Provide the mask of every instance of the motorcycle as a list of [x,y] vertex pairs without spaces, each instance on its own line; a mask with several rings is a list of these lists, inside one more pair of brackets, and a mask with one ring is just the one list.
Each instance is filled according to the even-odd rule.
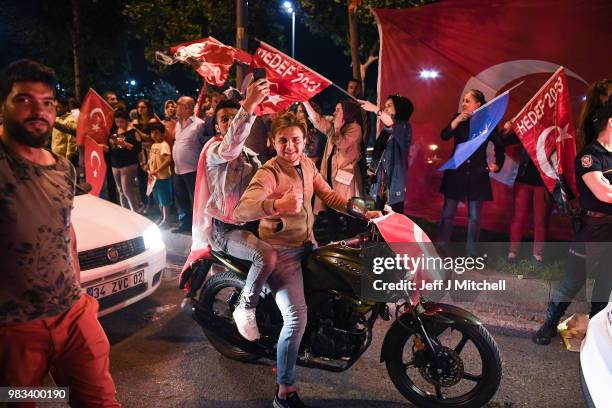
[[[500,353],[495,341],[476,316],[456,306],[428,301],[421,296],[416,299],[395,304],[394,321],[384,337],[380,358],[397,390],[407,399],[419,407],[481,407],[495,395],[500,383],[502,370]],[[365,243],[372,242],[385,242],[374,223],[370,223],[366,232],[350,239],[320,247],[307,255],[303,263],[303,275],[305,295],[308,311],[308,322],[300,347],[297,365],[337,372],[348,370],[371,345],[374,325],[377,319],[389,320],[393,317],[388,303],[370,300],[361,296],[361,279],[365,271],[363,257],[359,256]],[[182,276],[180,287],[190,286],[184,302],[214,348],[225,357],[242,362],[251,362],[261,358],[275,359],[277,342],[283,321],[273,296],[267,289],[262,293],[255,313],[261,337],[257,342],[248,341],[238,333],[232,317],[251,263],[221,252],[211,251],[210,256],[193,262]],[[349,215],[362,219],[373,203],[361,198],[351,198],[348,207]],[[206,281],[209,271],[217,272]]]

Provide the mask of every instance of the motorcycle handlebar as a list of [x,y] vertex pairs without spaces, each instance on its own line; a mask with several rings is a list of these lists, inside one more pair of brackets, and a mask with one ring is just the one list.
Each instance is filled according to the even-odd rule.
[[364,235],[358,235],[358,236],[340,241],[341,245],[350,247],[357,246],[366,241],[368,236]]

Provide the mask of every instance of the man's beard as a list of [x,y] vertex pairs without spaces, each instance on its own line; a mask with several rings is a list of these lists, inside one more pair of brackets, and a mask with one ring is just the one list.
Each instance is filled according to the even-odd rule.
[[5,117],[5,120],[3,124],[4,128],[4,133],[10,138],[20,143],[30,147],[38,148],[46,146],[52,131],[51,125],[48,132],[41,134],[36,134],[28,131],[22,124]]

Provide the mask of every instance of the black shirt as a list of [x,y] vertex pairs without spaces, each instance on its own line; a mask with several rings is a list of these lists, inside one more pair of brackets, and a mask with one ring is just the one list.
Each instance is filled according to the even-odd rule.
[[[486,142],[481,145],[473,154],[456,169],[445,170],[440,188],[440,192],[448,199],[474,201],[491,201],[493,198],[492,190],[489,178],[489,171],[487,161],[487,150],[488,140],[494,144],[495,158],[495,162],[499,168],[498,173],[502,169],[505,158],[505,149],[502,138],[497,129],[493,129]],[[442,130],[441,135],[442,140],[454,139],[454,149],[456,149],[458,144],[465,142],[469,140],[469,124],[470,120],[460,122],[455,130],[451,129],[452,120],[460,114],[455,114],[446,128]]]
[[125,138],[125,142],[132,144],[134,147],[130,150],[126,148],[121,148],[118,146],[114,146],[109,143],[110,148],[111,162],[112,167],[119,168],[135,164],[138,164],[138,157],[140,150],[140,142],[137,141],[135,134],[135,130],[131,129],[122,134]]
[[580,195],[580,201],[581,207],[585,210],[600,212],[612,215],[612,204],[601,202],[587,186],[582,177],[584,175],[590,172],[597,171],[601,171],[606,179],[612,183],[612,152],[606,150],[600,143],[595,141],[583,148],[578,154],[575,160],[575,170],[578,190]]

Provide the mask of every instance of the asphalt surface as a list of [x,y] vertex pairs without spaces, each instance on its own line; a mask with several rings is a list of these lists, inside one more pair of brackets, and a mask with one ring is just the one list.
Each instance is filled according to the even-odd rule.
[[[274,363],[265,359],[254,363],[239,363],[221,356],[210,344],[199,327],[191,318],[180,313],[180,305],[183,295],[171,273],[167,273],[160,288],[150,297],[136,304],[100,319],[111,343],[111,372],[117,387],[119,401],[126,407],[270,407],[275,385]],[[583,407],[578,374],[579,354],[566,351],[559,338],[548,347],[535,346],[528,338],[512,336],[491,331],[502,353],[503,375],[500,389],[488,407],[511,407],[558,408]],[[299,367],[297,371],[298,385],[302,399],[313,407],[412,407],[395,388],[388,376],[385,366],[379,362],[381,343],[390,322],[377,321],[372,345],[355,365],[346,372],[336,373]]]

